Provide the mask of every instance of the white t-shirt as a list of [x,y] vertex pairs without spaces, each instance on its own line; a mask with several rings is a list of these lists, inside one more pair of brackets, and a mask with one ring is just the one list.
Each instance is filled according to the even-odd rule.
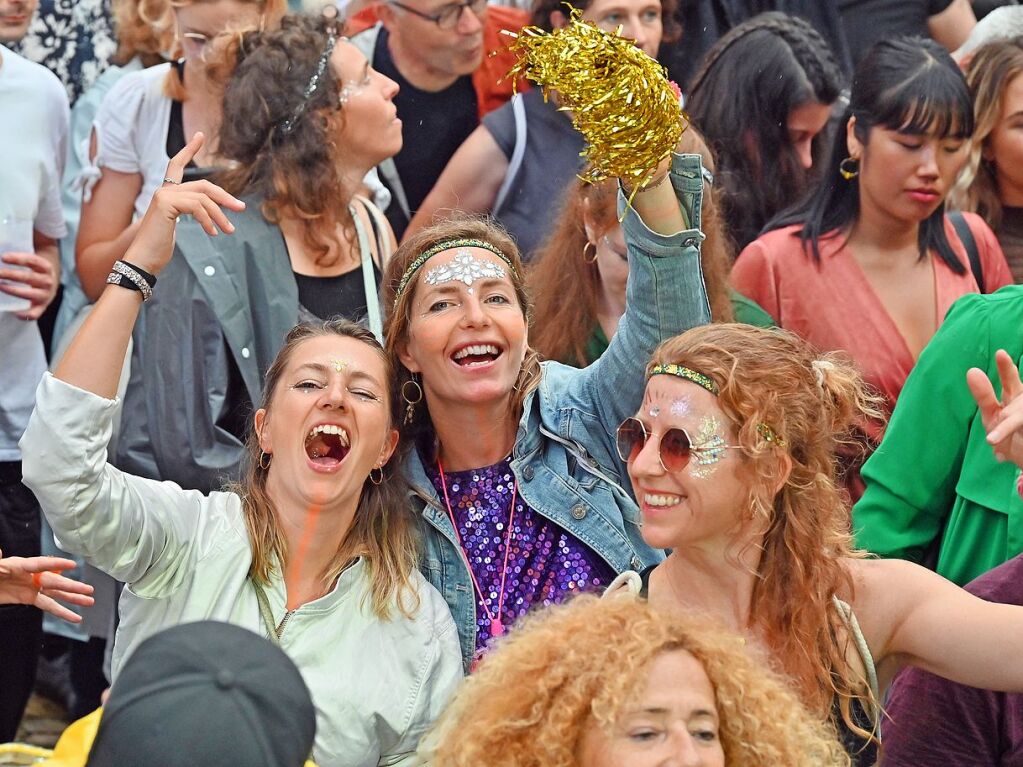
[[172,101],[164,92],[164,86],[171,64],[167,63],[127,74],[116,83],[104,97],[93,125],[97,143],[97,149],[93,165],[84,167],[80,179],[86,201],[90,199],[92,189],[99,177],[101,167],[124,173],[139,173],[142,177],[143,183],[135,202],[135,215],[140,218],[144,215],[155,192],[162,183],[169,160],[166,149]]
[[[66,92],[58,79],[49,71],[0,45],[0,208],[0,218],[11,216],[32,219],[36,231],[57,240],[65,235],[65,227],[61,204],[61,178],[66,155],[69,111]],[[0,461],[17,461],[22,457],[17,443],[24,431],[34,404],[35,389],[46,368],[45,354],[37,323],[20,320],[11,312],[0,312]]]

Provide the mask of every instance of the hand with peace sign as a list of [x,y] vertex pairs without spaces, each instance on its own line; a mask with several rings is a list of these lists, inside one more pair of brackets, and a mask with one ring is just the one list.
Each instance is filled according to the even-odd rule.
[[996,396],[992,384],[983,370],[972,368],[967,373],[967,382],[980,411],[982,421],[987,432],[987,440],[992,446],[996,459],[1001,462],[1010,461],[1023,469],[1023,395],[1023,383],[1016,365],[1005,350],[997,350],[995,358],[1002,389],[1001,401]]
[[231,234],[235,229],[221,208],[240,212],[246,205],[207,179],[181,184],[184,169],[201,148],[206,138],[200,131],[168,163],[164,184],[155,193],[134,239],[125,254],[124,260],[156,275],[169,261],[173,252],[175,225],[181,215],[191,215],[209,235],[216,236],[221,232]]

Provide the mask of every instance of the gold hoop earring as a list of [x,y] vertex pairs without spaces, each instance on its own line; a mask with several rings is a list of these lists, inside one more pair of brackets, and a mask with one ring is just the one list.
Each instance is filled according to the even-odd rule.
[[[406,403],[406,410],[403,424],[407,425],[411,423],[414,417],[415,411],[415,406],[421,402],[423,398],[423,390],[414,377],[404,382],[401,388],[401,397]],[[416,388],[415,400],[406,393],[406,387],[410,384]]]
[[[260,456],[258,460],[258,465],[262,470],[267,471],[270,467],[272,460],[272,454],[261,451]],[[267,460],[264,466],[264,458]]]
[[859,171],[858,160],[851,157],[847,157],[840,162],[839,169],[839,173],[844,180],[849,181],[855,178],[859,175]]
[[[374,467],[369,474],[369,478],[372,483],[377,486],[381,485],[384,479],[384,475],[381,467]],[[377,471],[379,478],[374,478],[373,471]]]
[[[583,252],[583,260],[587,263],[595,263],[597,259],[597,249],[595,244],[591,242],[587,241],[584,245]],[[588,250],[591,246],[593,249],[593,254],[592,258],[588,256]]]

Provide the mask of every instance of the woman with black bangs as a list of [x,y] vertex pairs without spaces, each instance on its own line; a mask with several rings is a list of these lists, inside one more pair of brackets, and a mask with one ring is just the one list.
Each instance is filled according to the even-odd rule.
[[[1013,282],[995,235],[979,217],[965,213],[959,238],[956,225],[945,215],[944,199],[966,159],[974,127],[972,103],[964,77],[946,51],[930,40],[907,38],[880,42],[862,61],[855,75],[850,101],[821,182],[803,202],[768,225],[768,231],[742,251],[733,271],[733,285],[768,311],[779,325],[799,334],[820,349],[848,351],[868,382],[884,394],[890,411],[912,367],[954,301],[966,293],[989,292]],[[864,447],[847,456],[846,484],[854,501],[863,493],[858,467],[880,437],[881,423],[865,423],[860,434]]]

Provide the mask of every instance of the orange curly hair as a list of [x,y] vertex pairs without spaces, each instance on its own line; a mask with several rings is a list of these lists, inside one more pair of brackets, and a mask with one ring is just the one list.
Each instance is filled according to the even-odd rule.
[[473,676],[466,680],[422,748],[438,767],[576,767],[579,738],[591,721],[608,730],[641,689],[649,666],[662,653],[683,649],[700,661],[715,691],[721,739],[727,765],[747,767],[776,767],[780,765],[848,765],[850,761],[830,729],[805,709],[782,680],[747,653],[739,637],[685,615],[653,610],[646,602],[630,598],[584,595],[526,617],[491,653]]
[[[858,697],[871,709],[875,706],[866,678],[848,663],[845,643],[835,639],[849,634],[832,598],[841,590],[851,594],[854,586],[842,558],[865,556],[852,548],[850,506],[836,479],[835,450],[854,441],[849,434],[862,417],[880,417],[881,398],[867,388],[858,372],[839,354],[818,355],[810,345],[792,333],[740,324],[718,324],[695,328],[660,345],[649,365],[675,363],[703,373],[719,385],[718,403],[734,426],[751,472],[750,510],[758,526],[762,550],[752,601],[750,622],[767,637],[774,658],[802,689],[804,701],[825,716],[838,699],[845,722],[860,735],[871,736],[853,721],[849,706]],[[784,444],[766,442],[760,430],[765,424]],[[790,466],[778,456],[782,449]]]

